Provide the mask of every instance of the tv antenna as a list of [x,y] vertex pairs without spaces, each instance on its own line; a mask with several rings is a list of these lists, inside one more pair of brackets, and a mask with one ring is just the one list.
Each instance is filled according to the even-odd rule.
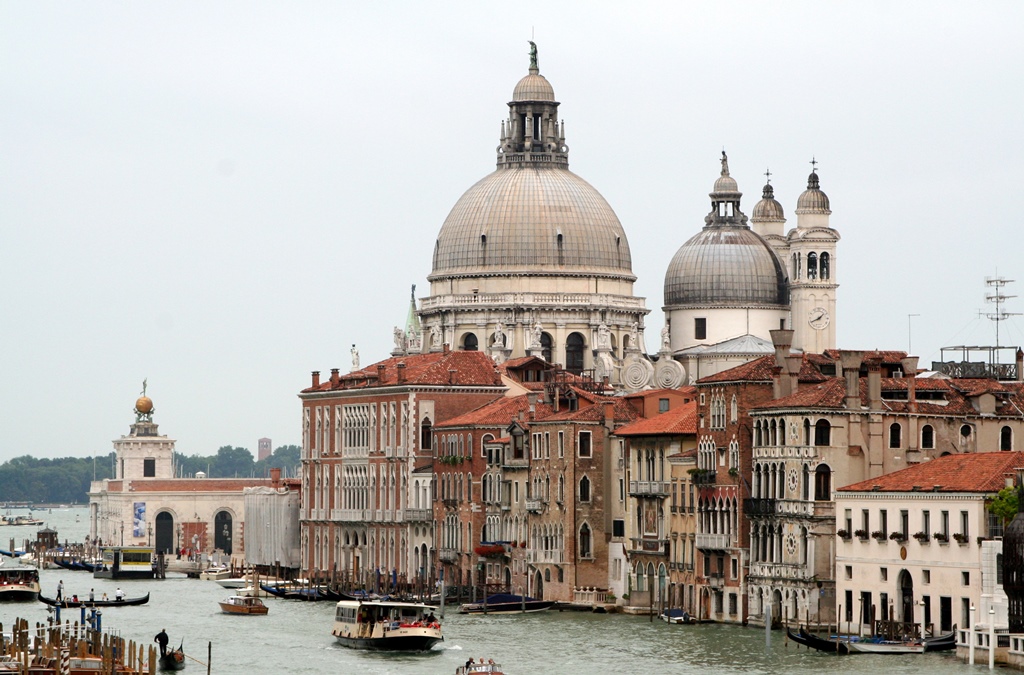
[[993,289],[990,293],[986,294],[986,301],[995,304],[995,311],[984,315],[995,323],[996,333],[996,348],[1000,348],[1000,322],[1004,321],[1012,316],[1020,316],[1021,313],[1008,312],[1004,310],[1003,306],[1006,301],[1018,296],[1004,294],[1003,290],[1006,285],[1015,281],[998,276],[986,277],[985,281],[986,285]]

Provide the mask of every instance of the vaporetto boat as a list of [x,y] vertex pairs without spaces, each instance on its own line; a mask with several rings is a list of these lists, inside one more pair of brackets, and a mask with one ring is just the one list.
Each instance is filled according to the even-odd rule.
[[425,604],[374,600],[370,601],[342,600],[337,603],[332,633],[340,644],[355,649],[380,650],[427,651],[443,639],[440,623],[433,615],[433,608]]
[[0,556],[0,601],[14,600],[19,601],[34,601],[40,594],[39,574],[36,568],[22,563],[11,558]]

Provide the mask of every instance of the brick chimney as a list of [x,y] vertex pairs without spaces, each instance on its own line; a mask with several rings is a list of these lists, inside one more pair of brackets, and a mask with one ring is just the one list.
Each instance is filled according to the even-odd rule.
[[445,342],[444,344],[443,342],[443,353],[446,354],[450,353],[450,347],[449,343]]
[[918,368],[918,357],[909,356],[902,359],[901,363],[905,378],[908,378],[907,384],[908,386],[908,407],[911,412],[917,412],[916,389],[916,376]]
[[406,382],[406,372],[405,374],[406,364],[403,362],[399,362],[397,365],[397,382],[401,384]]
[[602,402],[603,406],[604,422],[605,427],[610,430],[614,429],[614,410],[615,402],[606,400]]
[[331,371],[330,381],[333,387],[337,387],[340,381],[339,370],[338,368],[332,368]]
[[775,399],[787,396],[794,392],[794,378],[790,377],[788,359],[791,352],[792,338],[795,331],[787,329],[778,329],[769,331],[775,350],[775,358],[777,369],[773,377],[775,386],[773,392]]
[[377,374],[378,384],[383,384],[386,379],[386,366],[383,364],[377,364]]
[[270,473],[271,485],[276,488],[276,487],[280,487],[281,481],[281,468],[274,467],[270,469]]
[[320,383],[320,371],[312,371],[312,388],[319,387]]
[[529,419],[532,421],[536,419],[536,406],[538,399],[538,392],[528,392],[526,396],[528,404],[529,414]]
[[458,372],[457,369],[449,369],[448,372],[448,384],[455,384],[455,374]]
[[1017,381],[1024,381],[1024,350],[1018,348],[1015,361],[1016,365]]
[[860,395],[859,374],[864,352],[857,350],[844,350],[840,352],[840,361],[842,370],[842,374],[846,383],[845,402],[846,408],[852,410],[860,410],[861,406]]
[[879,358],[874,358],[867,361],[868,379],[867,385],[868,408],[874,411],[881,410],[881,362]]

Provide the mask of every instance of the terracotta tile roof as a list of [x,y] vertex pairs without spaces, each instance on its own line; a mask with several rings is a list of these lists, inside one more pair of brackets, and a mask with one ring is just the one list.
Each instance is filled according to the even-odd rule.
[[[450,351],[392,357],[353,372],[340,376],[338,385],[334,385],[329,379],[322,379],[319,386],[303,389],[302,393],[348,389],[370,388],[381,386],[394,386],[398,384],[398,364],[405,363],[404,384],[417,385],[500,386],[501,381],[495,364],[485,353],[478,351]],[[378,366],[383,366],[384,380],[382,385],[378,380]]]
[[[873,361],[877,361],[882,364],[893,365],[898,365],[902,363],[902,359],[907,357],[906,351],[890,350],[863,350],[863,362]],[[840,362],[840,354],[844,351],[853,351],[848,349],[828,349],[823,354],[837,362]]]
[[149,479],[129,481],[131,491],[136,493],[147,492],[227,492],[236,491],[241,492],[245,487],[266,486],[272,486],[272,481],[268,478],[264,479],[252,478],[222,479],[212,478],[184,478],[180,479]]
[[634,437],[638,436],[665,435],[696,434],[697,430],[697,403],[693,401],[647,419],[641,419],[615,430],[615,435]]
[[868,492],[876,490],[886,492],[910,492],[916,487],[921,491],[933,491],[935,485],[939,492],[967,492],[994,493],[1005,487],[1005,476],[1014,474],[1016,468],[1024,466],[1024,452],[991,452],[986,453],[950,454],[897,471],[840,488],[840,492]]
[[596,422],[603,421],[605,417],[604,408],[604,401],[612,400],[614,405],[613,410],[613,418],[616,423],[626,423],[633,422],[641,417],[634,407],[622,398],[596,397],[594,404],[574,411],[561,411],[537,421],[550,422],[576,421],[589,422]]
[[697,384],[705,384],[721,382],[752,381],[772,381],[776,363],[774,355],[767,355],[741,365],[700,379]]
[[[529,402],[526,394],[509,398],[501,397],[474,410],[434,425],[434,429],[440,429],[461,428],[473,426],[504,427],[519,417],[520,413],[528,414]],[[550,406],[538,400],[535,406],[536,415],[538,419],[548,416],[553,412]]]
[[845,381],[841,378],[829,378],[822,382],[801,386],[798,391],[788,396],[776,399],[756,408],[756,410],[769,409],[804,407],[813,408],[843,408],[845,393]]

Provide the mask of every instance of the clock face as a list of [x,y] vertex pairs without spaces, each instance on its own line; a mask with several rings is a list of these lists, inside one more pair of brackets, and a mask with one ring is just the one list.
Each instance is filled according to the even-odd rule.
[[808,322],[811,327],[816,330],[821,330],[828,326],[830,321],[830,316],[827,310],[821,307],[816,307],[811,309],[808,316]]

